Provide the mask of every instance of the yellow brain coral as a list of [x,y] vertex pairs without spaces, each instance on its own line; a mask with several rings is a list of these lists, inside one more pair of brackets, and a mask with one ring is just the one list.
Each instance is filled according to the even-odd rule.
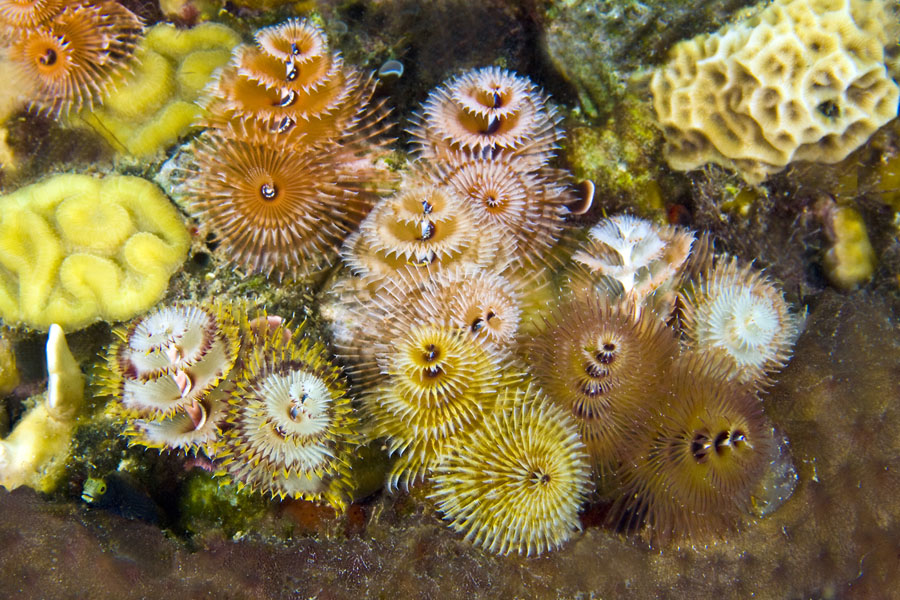
[[128,319],[150,308],[164,293],[170,276],[183,263],[189,244],[189,235],[174,207],[155,185],[141,178],[115,175],[100,178],[84,175],[58,175],[0,198],[0,316],[8,323],[20,323],[43,330],[57,322],[68,332],[99,320],[115,321]]
[[797,159],[833,163],[841,160],[897,114],[899,89],[886,70],[884,48],[890,42],[886,24],[890,22],[883,0],[778,0],[751,20],[676,45],[669,63],[655,72],[651,84],[655,108],[667,139],[666,158],[672,167],[688,171],[710,161],[738,170],[748,182],[757,183]]
[[188,30],[178,29],[170,24],[159,24],[149,29],[137,49],[139,61],[132,74],[103,101],[103,105],[83,115],[84,119],[118,150],[139,157],[151,156],[170,145],[199,124],[203,111],[195,102],[204,87],[211,81],[214,71],[230,61],[232,48],[240,42],[239,34],[223,25],[212,23],[205,23]]

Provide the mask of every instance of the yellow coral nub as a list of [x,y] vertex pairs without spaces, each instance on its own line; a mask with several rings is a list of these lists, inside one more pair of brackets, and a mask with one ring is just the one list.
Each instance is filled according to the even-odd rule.
[[766,276],[749,266],[740,267],[736,259],[720,261],[700,283],[689,288],[682,294],[684,329],[692,347],[698,351],[723,354],[733,366],[733,370],[742,381],[766,382],[766,376],[780,369],[787,363],[798,332],[798,319],[790,311],[781,291]]
[[627,300],[614,304],[603,298],[575,299],[563,305],[528,343],[529,362],[549,399],[573,416],[596,471],[606,476],[617,467],[627,447],[627,438],[641,410],[658,400],[669,366],[678,354],[678,345],[673,330],[651,311],[638,309],[632,301]]
[[508,388],[501,393],[497,408],[473,429],[451,441],[448,457],[436,468],[432,497],[453,529],[464,534],[473,543],[498,554],[541,554],[559,547],[580,529],[578,511],[590,488],[588,462],[575,425],[570,416],[547,400],[535,386],[522,389]]
[[340,511],[346,507],[349,487],[349,460],[359,441],[353,407],[340,369],[328,360],[324,346],[299,337],[299,331],[292,331],[289,324],[281,322],[277,325],[246,329],[246,352],[230,393],[227,421],[231,426],[218,443],[214,453],[226,477],[240,486],[279,498],[288,497],[327,501]]
[[501,152],[516,157],[523,170],[531,170],[541,166],[550,157],[561,134],[556,113],[553,109],[546,106],[546,98],[530,80],[498,67],[488,67],[467,72],[449,81],[446,85],[431,92],[412,132],[422,156],[429,159],[452,162],[455,156],[464,157],[494,156]]
[[444,458],[446,442],[479,422],[493,407],[501,384],[507,380],[498,363],[464,332],[446,327],[422,325],[412,329],[401,338],[383,343],[378,353],[382,358],[382,369],[387,375],[386,380],[369,394],[367,402],[375,424],[375,435],[387,438],[388,451],[402,455],[388,476],[388,488],[395,488],[398,484],[404,488],[427,475]]

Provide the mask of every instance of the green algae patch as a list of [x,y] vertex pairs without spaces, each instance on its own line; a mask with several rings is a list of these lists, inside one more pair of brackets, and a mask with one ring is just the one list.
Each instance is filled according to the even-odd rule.
[[600,199],[616,198],[634,208],[642,215],[661,217],[666,200],[660,181],[663,177],[658,159],[662,141],[649,106],[630,95],[615,111],[606,124],[599,127],[584,125],[571,128],[567,138],[566,155],[576,180],[591,180],[596,187],[595,198]]

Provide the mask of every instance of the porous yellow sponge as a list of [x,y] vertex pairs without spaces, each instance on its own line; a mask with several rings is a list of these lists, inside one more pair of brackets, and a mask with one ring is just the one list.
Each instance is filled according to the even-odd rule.
[[205,23],[188,30],[177,29],[172,24],[159,24],[149,29],[137,52],[139,60],[134,72],[103,101],[103,105],[83,115],[84,120],[111,143],[118,151],[142,158],[151,157],[174,143],[198,124],[203,109],[194,103],[216,69],[228,62],[231,56],[231,49],[241,41],[238,34],[224,25],[213,23]]
[[34,328],[47,329],[51,323],[58,323],[67,331],[72,331],[98,320],[117,321],[131,318],[149,308],[161,298],[172,274],[185,259],[190,240],[189,235],[176,209],[155,185],[142,178],[116,175],[100,178],[84,175],[69,174],[55,176],[0,198],[0,316],[7,323],[21,323]]
[[736,170],[750,183],[756,184],[796,160],[832,163],[840,160],[867,140],[872,133],[897,115],[899,89],[886,70],[884,48],[889,42],[886,26],[892,22],[882,0],[778,0],[755,17],[717,32],[680,43],[673,48],[670,62],[654,72],[651,83],[655,109],[667,139],[666,158],[672,168],[688,171],[711,161]]

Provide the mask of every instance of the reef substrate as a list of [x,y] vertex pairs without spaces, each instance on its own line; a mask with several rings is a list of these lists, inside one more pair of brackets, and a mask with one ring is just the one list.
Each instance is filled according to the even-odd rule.
[[[288,544],[274,545],[248,538],[233,541],[214,531],[193,537],[191,548],[167,536],[156,526],[69,504],[47,503],[30,490],[0,491],[0,578],[3,593],[20,599],[79,597],[128,599],[166,595],[172,597],[287,598],[579,598],[583,597],[654,598],[712,597],[727,598],[888,598],[897,586],[897,557],[900,547],[900,414],[897,366],[900,355],[900,333],[886,304],[868,293],[823,294],[811,313],[792,360],[766,401],[767,411],[789,440],[799,478],[791,499],[767,517],[709,547],[655,550],[592,524],[592,512],[584,516],[585,532],[562,549],[538,559],[493,556],[471,545],[443,526],[431,511],[416,510],[410,495],[382,495],[354,507],[337,528],[317,531],[318,537],[297,534]],[[277,519],[296,520],[300,507],[284,508]]]

